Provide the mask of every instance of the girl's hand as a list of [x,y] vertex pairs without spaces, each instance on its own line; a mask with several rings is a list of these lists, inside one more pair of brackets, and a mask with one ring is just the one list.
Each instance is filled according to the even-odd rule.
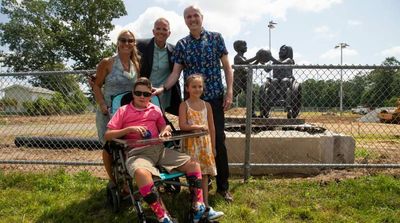
[[200,125],[200,128],[199,129],[203,131],[208,131],[208,129],[207,125]]

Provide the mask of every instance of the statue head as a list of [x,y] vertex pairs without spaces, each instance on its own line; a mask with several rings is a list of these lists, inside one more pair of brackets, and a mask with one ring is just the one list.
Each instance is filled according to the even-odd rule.
[[288,58],[293,59],[293,52],[292,47],[284,45],[283,44],[280,48],[279,55],[280,60],[284,60]]
[[237,52],[243,52],[243,53],[247,51],[247,43],[243,40],[236,40],[233,44],[234,50]]

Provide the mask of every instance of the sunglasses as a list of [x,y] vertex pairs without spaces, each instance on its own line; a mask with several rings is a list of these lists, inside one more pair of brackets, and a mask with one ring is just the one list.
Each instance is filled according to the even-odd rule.
[[135,91],[133,93],[134,95],[139,97],[143,95],[145,97],[149,97],[153,94],[149,92]]
[[118,41],[120,41],[122,43],[127,44],[125,43],[130,43],[130,44],[135,42],[135,39],[129,39],[123,38],[119,38]]

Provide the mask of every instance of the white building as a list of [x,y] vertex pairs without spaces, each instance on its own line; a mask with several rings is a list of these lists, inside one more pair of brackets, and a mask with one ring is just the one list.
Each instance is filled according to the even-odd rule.
[[8,106],[3,109],[7,112],[24,112],[23,102],[31,101],[35,101],[36,100],[40,97],[47,99],[50,99],[55,93],[55,92],[48,89],[37,87],[27,86],[15,84],[2,89],[0,90],[4,92],[4,96],[3,99],[9,99],[14,100],[17,102],[17,106]]

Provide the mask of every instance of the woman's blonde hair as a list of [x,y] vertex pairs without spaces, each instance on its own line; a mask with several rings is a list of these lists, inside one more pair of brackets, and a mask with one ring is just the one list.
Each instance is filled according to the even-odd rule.
[[138,75],[140,72],[140,56],[138,52],[138,50],[136,46],[136,39],[134,34],[132,31],[125,29],[120,32],[117,39],[117,52],[118,54],[119,46],[119,40],[122,34],[127,33],[128,33],[133,36],[134,40],[134,43],[133,50],[130,56],[132,62],[134,66],[137,73]]

